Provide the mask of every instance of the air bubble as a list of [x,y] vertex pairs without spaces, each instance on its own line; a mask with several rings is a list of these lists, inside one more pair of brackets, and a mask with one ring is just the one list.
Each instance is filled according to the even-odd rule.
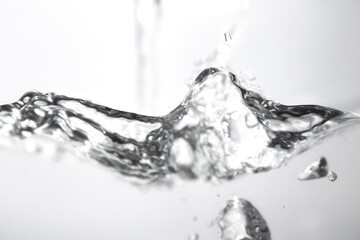
[[328,177],[329,181],[333,182],[337,180],[338,177],[336,173],[331,171],[328,173]]

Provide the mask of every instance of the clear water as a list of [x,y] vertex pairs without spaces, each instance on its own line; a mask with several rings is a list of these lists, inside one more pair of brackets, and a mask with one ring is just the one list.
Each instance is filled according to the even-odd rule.
[[[128,180],[136,182],[153,182],[162,183],[175,182],[180,179],[199,179],[215,181],[230,180],[245,174],[263,172],[280,167],[295,155],[304,151],[342,127],[358,122],[358,115],[330,108],[314,105],[287,106],[266,98],[257,87],[252,78],[245,74],[238,76],[219,68],[207,68],[196,78],[184,100],[172,111],[164,116],[155,117],[120,111],[96,104],[85,100],[49,93],[30,92],[23,95],[17,102],[0,106],[0,117],[1,135],[5,139],[22,139],[34,136],[44,136],[58,141],[84,156],[112,169]],[[227,237],[229,232],[244,239],[270,239],[270,231],[258,210],[247,200],[236,199],[228,202],[217,221],[222,233],[222,239],[243,239],[236,237]],[[310,175],[314,177],[314,172],[322,176],[328,175],[320,171],[323,165],[317,163],[309,168]],[[330,181],[336,180],[336,175],[332,172],[329,176]],[[228,213],[237,216],[233,219]],[[216,198],[222,196],[217,192]],[[238,222],[239,218],[243,219],[242,223]],[[202,239],[197,233],[196,238]]]
[[339,128],[360,119],[356,115],[330,108],[312,105],[286,106],[263,97],[259,91],[252,90],[251,79],[240,78],[229,72],[214,68],[207,68],[195,80],[188,94],[180,105],[167,115],[158,117],[148,116],[116,110],[84,100],[50,93],[29,92],[23,95],[17,102],[0,106],[1,134],[22,139],[34,135],[44,135],[71,146],[78,151],[104,165],[114,169],[124,176],[128,176],[136,180],[160,181],[177,176],[183,178],[228,179],[245,173],[266,171],[280,166],[295,154],[304,151],[319,140],[329,135]]

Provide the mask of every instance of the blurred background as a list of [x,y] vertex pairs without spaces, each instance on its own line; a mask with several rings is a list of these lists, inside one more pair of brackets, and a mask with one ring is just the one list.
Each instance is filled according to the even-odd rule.
[[[360,109],[359,87],[360,61],[360,2],[355,0],[273,0],[211,0],[181,1],[169,0],[97,1],[74,0],[69,1],[21,0],[0,2],[0,104],[16,101],[25,91],[52,92],[87,99],[113,108],[153,115],[164,115],[180,103],[188,89],[188,85],[205,66],[223,65],[235,73],[247,68],[255,75],[265,92],[273,98],[285,104],[318,104],[353,111]],[[355,128],[350,132],[336,136],[295,159],[288,166],[269,173],[244,177],[227,184],[184,183],[171,189],[165,187],[139,188],[124,182],[113,173],[64,153],[59,161],[45,154],[30,154],[19,144],[10,149],[2,148],[0,152],[0,239],[145,239],[187,239],[192,232],[198,232],[201,239],[220,239],[217,226],[209,227],[228,198],[235,194],[252,201],[268,222],[274,239],[356,239],[359,234],[358,223],[360,219],[359,194],[354,183],[359,182],[357,160],[360,129]],[[296,174],[321,155],[329,156],[330,166],[336,166],[339,180],[330,184],[326,179],[302,184],[296,181]],[[225,41],[231,34],[233,41]]]
[[[138,0],[121,2],[115,1],[63,1],[59,2],[35,0],[31,1],[2,1],[0,7],[0,79],[4,82],[0,102],[14,101],[27,90],[49,91],[80,97],[120,109],[158,114],[166,113],[180,102],[187,91],[187,84],[201,71],[199,62],[205,62],[224,40],[224,33],[233,31],[235,25],[238,30],[238,40],[226,65],[235,72],[246,68],[255,75],[265,91],[274,98],[284,103],[317,103],[342,108],[357,107],[359,82],[360,36],[360,2],[353,0],[338,1],[334,0],[299,1],[229,0],[166,1]],[[138,97],[146,100],[139,102]]]

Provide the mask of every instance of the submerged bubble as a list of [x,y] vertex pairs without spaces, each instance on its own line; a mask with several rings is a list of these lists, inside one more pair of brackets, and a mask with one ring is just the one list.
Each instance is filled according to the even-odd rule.
[[328,179],[332,182],[336,181],[337,179],[337,174],[335,172],[329,171],[328,175]]
[[218,220],[218,224],[221,230],[221,240],[246,240],[250,239],[259,240],[270,240],[271,236],[270,231],[265,220],[260,213],[251,203],[246,200],[236,197],[235,196],[232,200],[228,201],[226,207],[222,211],[219,216]]
[[319,161],[314,162],[307,167],[302,173],[297,176],[298,180],[302,181],[306,180],[310,180],[324,177],[328,175],[328,165],[327,161],[325,157],[321,157]]
[[16,102],[0,106],[0,134],[6,137],[22,139],[36,135],[47,136],[82,153],[87,157],[115,170],[121,174],[135,180],[155,181],[166,179],[175,174],[181,178],[192,179],[203,178],[208,180],[231,179],[242,174],[266,171],[280,166],[293,155],[304,151],[339,128],[359,119],[356,115],[325,107],[313,105],[288,106],[267,99],[254,83],[254,77],[249,77],[249,74],[242,74],[238,77],[231,73],[218,68],[207,68],[197,77],[183,102],[167,115],[159,117],[147,116],[113,109],[84,100],[51,93],[28,92]]

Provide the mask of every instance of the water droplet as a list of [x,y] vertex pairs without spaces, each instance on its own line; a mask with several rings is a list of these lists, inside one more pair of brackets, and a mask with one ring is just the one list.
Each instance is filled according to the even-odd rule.
[[307,167],[306,168],[303,172],[298,175],[297,179],[301,181],[308,180],[316,179],[321,178],[327,176],[328,172],[328,165],[327,161],[325,157],[321,157],[319,160],[314,162]]
[[328,177],[329,181],[333,182],[337,180],[337,174],[334,172],[331,171],[328,173]]
[[220,196],[219,192],[218,194],[216,194],[217,197],[221,197]]
[[194,216],[190,219],[195,222],[198,220],[198,217],[196,216]]

